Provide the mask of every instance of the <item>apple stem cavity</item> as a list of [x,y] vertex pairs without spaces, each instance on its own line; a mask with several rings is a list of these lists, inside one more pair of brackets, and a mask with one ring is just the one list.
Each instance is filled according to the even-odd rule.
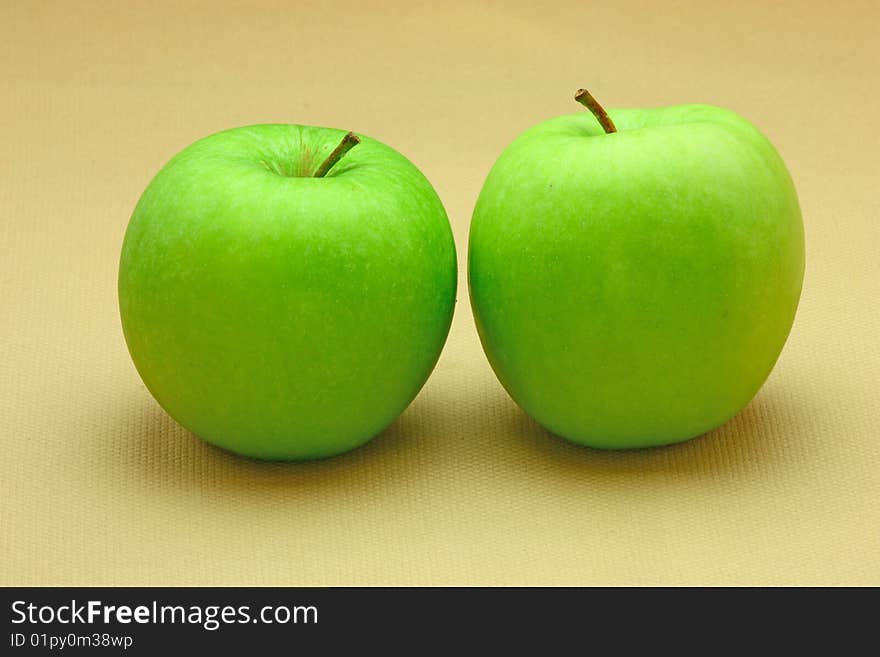
[[324,177],[337,162],[350,150],[361,141],[353,132],[348,132],[339,144],[329,155],[319,167],[314,172],[313,177],[320,178]]
[[617,132],[615,125],[604,109],[586,89],[579,89],[575,95],[574,99],[591,111],[602,127],[606,134]]

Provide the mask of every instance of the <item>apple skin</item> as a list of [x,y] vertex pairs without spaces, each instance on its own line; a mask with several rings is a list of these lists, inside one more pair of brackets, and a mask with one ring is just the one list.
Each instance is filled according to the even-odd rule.
[[483,347],[500,382],[523,409],[548,430],[571,441],[596,448],[638,448],[674,443],[695,437],[723,424],[752,399],[774,366],[792,326],[801,291],[805,260],[803,225],[795,189],[783,161],[768,140],[748,121],[728,110],[703,104],[653,109],[626,109],[609,112],[619,131],[606,135],[590,112],[554,118],[527,130],[504,151],[489,174],[475,208],[470,231],[468,271],[471,302]]
[[121,320],[129,352],[147,388],[171,417],[204,440],[236,453],[262,459],[295,460],[333,456],[361,445],[394,421],[421,389],[437,361],[449,329],[455,302],[457,267],[452,233],[443,205],[427,179],[403,155],[366,136],[322,178],[308,177],[347,134],[341,130],[293,125],[255,125],[221,132],[200,140],[176,155],[152,180],[133,212],[122,248],[118,285]]

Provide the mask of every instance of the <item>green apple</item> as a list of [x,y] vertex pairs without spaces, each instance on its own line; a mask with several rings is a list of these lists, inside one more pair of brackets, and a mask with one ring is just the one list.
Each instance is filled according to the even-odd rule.
[[454,243],[445,210],[430,183],[408,159],[379,141],[334,129],[293,125],[259,125],[220,132],[196,142],[175,156],[153,179],[136,206],[123,243],[118,281],[121,319],[130,354],[147,388],[173,418],[206,441],[241,454],[264,459],[293,460],[330,456],[360,446],[392,422],[411,402],[433,369],[446,338],[454,309],[457,270]]
[[605,111],[583,90],[575,97],[593,111],[551,119],[526,131],[505,150],[489,173],[476,205],[470,231],[468,271],[470,295],[482,344],[495,373],[514,400],[545,428],[571,441],[598,448],[638,448],[685,441],[721,425],[746,405],[767,378],[789,334],[799,300],[804,270],[804,236],[800,209],[791,177],[774,147],[751,123],[731,111],[707,105]]

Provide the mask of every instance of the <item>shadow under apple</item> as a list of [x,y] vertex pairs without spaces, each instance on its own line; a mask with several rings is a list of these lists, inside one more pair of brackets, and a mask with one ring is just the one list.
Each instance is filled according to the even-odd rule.
[[419,419],[425,415],[425,405],[430,403],[430,396],[420,395],[403,415],[368,443],[344,454],[315,461],[263,461],[241,456],[207,443],[177,423],[153,399],[139,394],[133,409],[131,403],[119,405],[118,428],[120,466],[136,480],[168,487],[187,489],[216,489],[231,493],[247,491],[248,495],[267,493],[283,489],[285,495],[296,497],[297,491],[312,494],[317,491],[329,493],[340,486],[344,489],[356,479],[362,480],[365,469],[375,474],[376,465],[382,463],[382,477],[375,477],[374,486],[393,479],[395,473],[405,468],[423,447]]
[[438,389],[424,391],[393,424],[368,443],[348,453],[322,460],[298,462],[270,462],[245,458],[210,445],[180,426],[146,395],[134,395],[115,404],[118,465],[125,481],[166,489],[208,491],[232,499],[241,494],[256,499],[283,495],[287,500],[318,495],[393,494],[396,485],[408,488],[441,470],[463,485],[484,479],[487,467],[514,477],[538,477],[547,484],[590,488],[597,492],[651,481],[660,489],[676,483],[725,478],[764,477],[783,467],[785,454],[799,434],[798,426],[780,418],[798,418],[804,413],[790,407],[798,398],[778,386],[766,386],[746,408],[724,425],[700,437],[671,446],[625,451],[602,451],[574,444],[553,435],[530,418],[508,398],[499,384],[487,377],[481,390],[454,387],[454,394]]
[[500,420],[503,433],[518,443],[528,464],[533,467],[536,461],[559,477],[582,477],[585,473],[614,476],[629,475],[642,481],[646,479],[703,478],[726,476],[758,469],[767,470],[769,465],[778,461],[785,450],[785,442],[791,435],[791,427],[784,427],[777,418],[797,416],[788,406],[793,397],[782,395],[777,387],[767,386],[743,410],[722,426],[685,442],[659,447],[628,450],[601,450],[578,445],[556,436],[534,421],[508,398],[495,400],[505,411],[496,414],[496,422]]

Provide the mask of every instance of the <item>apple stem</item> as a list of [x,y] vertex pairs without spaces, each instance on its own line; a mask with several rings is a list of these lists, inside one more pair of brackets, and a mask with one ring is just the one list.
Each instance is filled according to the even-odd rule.
[[575,96],[575,100],[585,106],[593,114],[607,134],[617,132],[615,125],[604,109],[586,89],[579,89]]
[[316,170],[312,177],[324,177],[335,164],[353,147],[360,143],[360,139],[352,132],[348,132],[339,144]]

